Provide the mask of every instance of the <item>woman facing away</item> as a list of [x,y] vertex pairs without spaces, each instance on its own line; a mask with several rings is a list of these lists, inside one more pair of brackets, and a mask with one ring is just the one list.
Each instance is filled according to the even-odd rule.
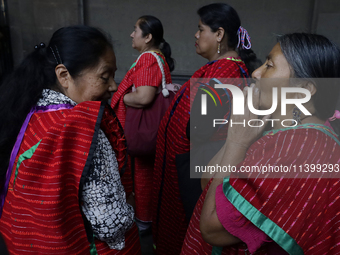
[[[157,58],[159,58],[163,66],[166,84],[172,83],[170,72],[174,69],[174,61],[171,57],[171,50],[170,45],[163,39],[163,27],[159,19],[153,16],[147,15],[139,18],[134,26],[134,30],[131,35],[132,41],[132,47],[141,53],[139,57],[133,64],[120,84],[118,90],[113,96],[110,104],[117,114],[117,117],[125,129],[126,107],[143,108],[152,106],[156,96],[162,89],[162,73]],[[136,223],[141,231],[151,230],[151,226],[152,216],[151,212],[153,169],[155,158],[153,154],[149,156],[134,157],[134,184],[136,207]],[[132,93],[132,87],[136,89]]]
[[[194,100],[199,87],[190,85],[190,80],[184,84],[176,95],[162,121],[158,132],[156,158],[154,171],[153,208],[153,235],[157,254],[179,254],[182,246],[188,224],[186,217],[180,192],[176,164],[176,157],[189,152],[191,143],[186,131],[189,126],[190,110],[190,104]],[[195,45],[197,53],[210,61],[193,74],[192,78],[239,78],[246,77],[252,60],[256,60],[256,56],[250,49],[250,40],[246,30],[242,28],[238,15],[232,7],[226,4],[210,4],[199,9],[199,29],[195,35]],[[229,116],[229,100],[225,99],[223,103],[225,109],[218,118],[223,118]],[[219,135],[225,139],[227,132],[224,128]],[[239,84],[239,88],[243,89],[244,84]],[[202,192],[199,183],[199,194]],[[206,139],[212,139],[213,134]],[[221,97],[226,98],[226,93]]]
[[116,67],[115,55],[111,44],[103,33],[94,28],[85,26],[72,26],[59,29],[53,35],[47,47],[42,43],[36,46],[34,52],[30,53],[14,72],[0,87],[1,116],[2,122],[0,135],[1,159],[1,208],[0,231],[11,254],[141,254],[137,228],[133,221],[134,216],[133,197],[129,195],[128,202],[120,177],[126,169],[126,144],[122,128],[111,108],[105,102],[117,88],[114,78]]
[[[254,108],[264,110],[271,108],[272,102],[272,92],[274,87],[278,89],[287,88],[293,89],[302,88],[310,92],[312,98],[302,105],[311,115],[302,112],[293,104],[288,104],[286,108],[287,115],[281,115],[281,97],[278,97],[278,107],[270,116],[266,116],[261,120],[276,119],[271,130],[263,133],[265,125],[260,128],[243,127],[229,127],[227,139],[224,146],[211,162],[213,164],[236,166],[237,173],[225,174],[217,173],[206,188],[196,206],[183,247],[182,254],[245,254],[310,254],[336,254],[340,253],[339,212],[340,183],[338,178],[340,145],[337,135],[331,127],[324,125],[326,120],[333,115],[339,95],[340,86],[330,79],[324,80],[314,78],[340,78],[340,51],[338,47],[323,36],[311,34],[295,33],[278,37],[278,42],[269,54],[265,64],[252,73],[256,83],[252,85]],[[265,174],[258,172],[243,173],[243,169],[266,166],[287,169],[278,173]],[[258,118],[245,107],[245,116],[231,116],[236,121]],[[290,93],[289,98],[298,101],[305,97],[304,93]],[[244,91],[245,97],[251,96],[249,89]],[[290,165],[293,171],[288,171]]]

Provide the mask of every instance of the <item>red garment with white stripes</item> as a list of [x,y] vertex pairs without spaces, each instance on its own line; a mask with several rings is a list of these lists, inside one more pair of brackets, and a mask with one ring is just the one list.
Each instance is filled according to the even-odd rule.
[[[131,92],[132,85],[135,85],[136,88],[142,86],[150,86],[159,87],[162,83],[162,74],[157,61],[153,55],[149,53],[144,53],[139,59],[136,65],[129,70],[120,84],[117,92],[115,92],[111,100],[111,106],[116,113],[119,120],[124,128],[125,127],[126,107],[123,101],[124,94]],[[151,222],[152,220],[151,208],[152,200],[152,187],[153,177],[154,157],[135,157],[135,171],[134,176],[136,211],[136,218],[145,222]],[[168,66],[163,55],[155,52],[161,59],[162,57],[166,83],[172,83],[169,67]]]
[[[316,125],[314,129],[311,125],[306,124],[297,129],[289,129],[270,133],[260,139],[249,148],[246,159],[238,167],[269,164],[279,166],[296,166],[298,175],[294,178],[284,178],[280,179],[262,178],[254,173],[248,177],[256,179],[239,179],[231,175],[230,184],[241,196],[278,227],[284,230],[301,248],[305,255],[340,254],[340,189],[339,172],[330,172],[331,167],[339,169],[340,159],[340,148],[336,136],[328,127],[321,125]],[[312,172],[312,167],[323,166],[324,172]],[[273,231],[266,234],[274,240]],[[333,138],[322,131],[333,134]]]
[[[210,186],[212,178],[204,190],[198,201],[196,205],[188,227],[183,245],[181,251],[181,255],[211,255],[213,247],[209,244],[204,241],[200,231],[200,221],[201,213],[206,195]],[[248,249],[246,245],[243,243],[233,246],[224,248],[221,255],[246,255],[250,254]],[[262,248],[253,254],[260,255],[268,255],[266,251]]]
[[[153,232],[154,242],[156,246],[156,253],[160,255],[175,255],[180,253],[188,224],[185,219],[185,214],[182,202],[180,196],[175,158],[177,154],[183,154],[190,151],[190,142],[186,135],[186,130],[190,115],[190,104],[194,99],[189,95],[196,95],[198,87],[190,88],[190,80],[181,87],[177,93],[164,117],[160,125],[157,140],[157,146],[154,172],[153,207]],[[192,78],[241,78],[239,65],[247,71],[245,64],[239,59],[222,59],[216,61],[210,62],[195,72]],[[175,111],[171,115],[172,107],[177,104]],[[227,130],[225,129],[223,138],[225,139]],[[226,108],[226,114],[230,110]]]
[[[125,139],[117,119],[99,102],[83,102],[71,109],[67,109],[34,113],[29,122],[14,165],[0,223],[0,231],[11,254],[91,254],[110,254],[140,254],[140,246],[137,228],[135,224],[125,235],[125,242],[126,248],[121,251],[110,249],[106,243],[95,239],[95,247],[89,243],[79,203],[79,191],[82,178],[90,166],[95,143],[92,139],[96,134],[102,121],[104,132],[108,132],[107,136],[116,154],[120,170],[125,163],[126,153]],[[32,155],[25,156],[27,151],[32,151]],[[110,123],[110,129],[105,127],[106,123]]]
[[[231,185],[237,192],[225,194],[228,200],[246,217],[255,225],[259,227],[270,238],[290,254],[322,255],[320,254],[340,254],[340,215],[339,211],[340,205],[340,183],[339,178],[330,178],[330,172],[318,173],[318,178],[307,178],[306,174],[300,175],[300,166],[307,170],[306,165],[310,166],[325,165],[339,167],[340,161],[340,147],[336,140],[321,130],[326,130],[332,134],[331,130],[322,125],[316,125],[319,129],[307,124],[308,128],[302,124],[297,130],[292,128],[278,131],[272,131],[257,141],[248,149],[245,160],[239,164],[237,168],[249,166],[297,166],[297,171],[293,174],[297,178],[263,178],[262,173],[251,173],[248,178],[237,178],[233,173],[228,181],[223,184],[224,189]],[[188,255],[211,254],[212,247],[203,240],[199,228],[199,220],[207,188],[197,204],[188,229],[183,247],[182,254]],[[241,244],[223,248],[222,254],[234,254],[243,255],[248,254],[245,244]],[[265,243],[255,254],[279,254],[272,251],[275,247],[269,243]],[[248,215],[249,209],[242,201],[247,201],[259,211],[265,217],[259,220],[254,214]],[[284,239],[284,235],[277,230],[282,229],[290,239]],[[235,194],[239,193],[241,197],[235,199]],[[270,226],[267,219],[275,223]],[[339,171],[332,176],[337,177]],[[223,206],[223,204],[216,204],[216,206]],[[309,173],[313,175],[311,168]]]

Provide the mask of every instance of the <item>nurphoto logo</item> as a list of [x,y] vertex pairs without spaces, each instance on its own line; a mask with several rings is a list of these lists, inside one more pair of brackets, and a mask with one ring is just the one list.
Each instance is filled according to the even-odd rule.
[[[281,115],[284,116],[286,115],[286,106],[289,104],[295,105],[304,115],[313,115],[302,105],[308,102],[311,98],[311,94],[309,90],[299,87],[283,87],[279,88],[275,87],[272,87],[272,105],[269,109],[265,110],[254,109],[253,98],[253,88],[248,86],[247,106],[250,112],[254,114],[259,116],[263,116],[271,114],[277,109],[278,105],[278,90],[280,91],[281,97]],[[244,95],[241,89],[235,85],[227,84],[215,84],[214,87],[216,89],[220,89],[229,90],[233,99],[232,100],[232,111],[233,115],[244,115],[245,100]],[[213,127],[216,127],[216,125],[223,125],[228,124],[229,121],[231,125],[246,125],[246,120],[239,122],[233,122],[233,120],[223,119],[213,119]],[[207,115],[207,95],[202,93],[201,98],[201,115]],[[248,125],[251,127],[261,127],[266,123],[262,120],[258,119],[252,119],[247,121]],[[281,126],[286,127],[291,126],[291,123],[296,123],[292,126],[298,125],[297,121],[293,119],[285,119],[281,121]],[[287,98],[287,93],[300,93],[306,96],[303,98]],[[216,101],[214,97],[210,92],[205,89],[202,89],[212,98],[217,106]],[[272,127],[275,121],[280,121],[277,119],[266,119],[267,122],[271,122]],[[217,93],[215,93],[220,101],[221,100]]]

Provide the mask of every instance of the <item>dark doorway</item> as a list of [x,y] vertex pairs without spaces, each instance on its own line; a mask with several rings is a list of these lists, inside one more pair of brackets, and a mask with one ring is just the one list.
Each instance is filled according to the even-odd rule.
[[10,35],[10,31],[8,22],[7,9],[7,0],[0,0],[1,9],[0,16],[0,81],[9,73],[12,71],[13,67],[13,60],[11,46]]

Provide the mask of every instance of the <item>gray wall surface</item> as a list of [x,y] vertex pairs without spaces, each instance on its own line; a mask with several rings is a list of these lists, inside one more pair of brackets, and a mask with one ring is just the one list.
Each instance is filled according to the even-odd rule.
[[[11,34],[14,63],[17,64],[32,50],[34,46],[42,41],[47,43],[53,32],[60,27],[77,24],[83,24],[98,27],[111,34],[116,54],[118,70],[115,77],[118,82],[122,79],[134,60],[138,57],[139,53],[131,47],[131,40],[130,35],[138,17],[147,14],[154,15],[162,21],[165,33],[164,38],[171,45],[173,56],[176,61],[176,67],[173,73],[173,77],[182,77],[186,79],[208,61],[196,54],[194,45],[195,41],[194,35],[196,32],[199,19],[196,12],[199,7],[217,1],[205,0],[143,0],[139,1],[131,0],[7,0],[8,18]],[[315,32],[325,35],[340,45],[340,0],[230,0],[225,2],[236,8],[242,22],[242,26],[247,29],[251,37],[253,49],[263,61],[275,43],[275,35],[293,32]]]
[[52,1],[48,0],[7,0],[8,23],[10,28],[12,48],[14,63],[16,65],[21,62],[24,57],[29,53],[34,50],[34,46],[44,41],[47,44],[54,31],[63,26],[74,25],[78,24],[78,0],[56,0]]

